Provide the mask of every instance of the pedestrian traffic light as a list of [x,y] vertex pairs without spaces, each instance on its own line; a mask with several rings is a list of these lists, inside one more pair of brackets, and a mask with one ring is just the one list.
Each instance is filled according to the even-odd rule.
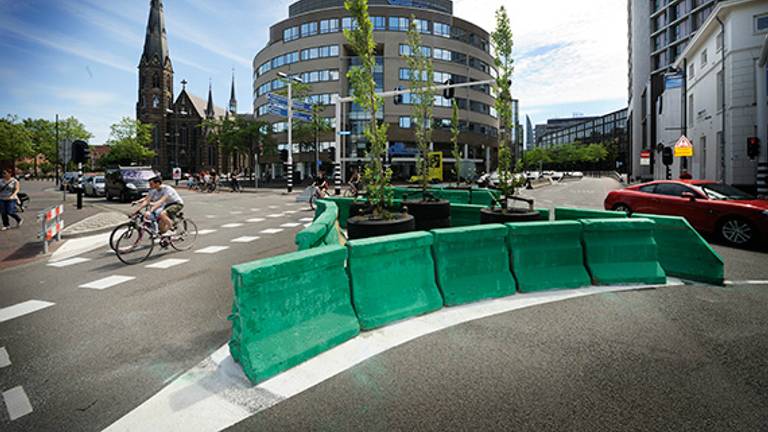
[[88,144],[84,141],[80,140],[77,140],[72,143],[72,161],[76,163],[85,163],[90,157],[90,153]]
[[667,166],[669,166],[673,164],[673,152],[672,147],[668,146],[667,146],[662,149],[662,163]]
[[759,139],[756,137],[747,137],[747,154],[750,159],[756,159],[759,155],[760,151],[759,144]]
[[[455,95],[455,89],[453,88],[447,88],[443,90],[443,97],[446,99],[453,99]],[[446,80],[444,84],[448,86],[452,85],[454,84],[453,80],[449,79],[447,80]]]
[[[403,100],[403,95],[401,94],[399,94],[394,96],[394,100],[393,101],[395,105],[399,105],[402,104]],[[401,91],[402,89],[402,87],[397,87],[393,90],[397,91]]]

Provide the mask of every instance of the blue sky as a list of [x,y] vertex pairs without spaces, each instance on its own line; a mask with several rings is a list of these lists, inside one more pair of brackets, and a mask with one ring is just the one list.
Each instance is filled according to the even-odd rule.
[[[108,138],[110,125],[124,116],[134,117],[137,89],[137,66],[143,43],[150,0],[0,0],[0,97],[0,116],[10,113],[25,117],[77,116],[95,136],[91,143],[103,143]],[[483,8],[477,8],[477,0],[456,0],[454,13],[487,29],[494,28],[493,10],[503,3],[509,10],[515,35],[517,66],[514,85],[515,96],[520,98],[522,114],[529,113],[535,124],[551,117],[569,117],[574,113],[601,114],[626,106],[626,3],[615,0],[590,0],[590,8],[571,0],[483,0]],[[235,68],[239,112],[251,112],[251,59],[267,42],[269,25],[287,17],[289,1],[245,0],[164,0],[171,57],[174,63],[176,93],[181,89],[180,80],[187,79],[191,93],[206,97],[210,77],[216,103],[224,107],[228,101],[231,72]]]

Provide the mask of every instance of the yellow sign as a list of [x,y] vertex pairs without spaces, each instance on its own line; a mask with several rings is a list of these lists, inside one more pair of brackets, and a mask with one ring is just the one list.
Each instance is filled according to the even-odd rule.
[[689,139],[684,135],[679,139],[674,146],[674,157],[693,157],[693,145]]
[[443,154],[440,152],[429,152],[428,155],[429,168],[428,173],[430,180],[436,180],[443,181]]

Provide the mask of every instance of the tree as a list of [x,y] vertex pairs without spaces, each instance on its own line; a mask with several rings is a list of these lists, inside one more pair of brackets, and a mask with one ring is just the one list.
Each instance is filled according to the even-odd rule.
[[431,57],[426,55],[422,47],[422,42],[415,16],[412,14],[407,35],[408,44],[410,52],[407,61],[409,68],[409,73],[411,93],[413,125],[419,153],[416,162],[417,176],[419,177],[422,190],[422,197],[426,194],[429,182],[429,164],[428,157],[429,147],[432,140],[432,130],[433,108],[435,92],[433,88],[434,75]]
[[110,151],[98,161],[104,167],[111,165],[116,165],[136,163],[148,163],[155,156],[155,152],[148,148],[152,141],[152,135],[153,125],[149,124],[145,124],[140,121],[125,117],[118,123],[112,125],[110,137],[106,144],[110,146]]
[[343,30],[345,37],[360,60],[360,65],[353,67],[348,71],[347,76],[351,83],[354,100],[362,109],[367,111],[370,120],[364,132],[365,137],[370,143],[370,147],[367,153],[367,160],[362,178],[366,186],[368,203],[372,206],[374,218],[383,219],[389,219],[393,216],[387,210],[392,207],[393,195],[391,184],[392,170],[384,167],[383,160],[386,156],[386,147],[388,123],[384,122],[377,123],[377,114],[383,103],[382,98],[376,94],[376,83],[374,77],[376,44],[373,37],[373,27],[369,16],[367,0],[345,0],[345,8],[357,23],[356,28]]
[[8,115],[4,118],[0,119],[0,160],[15,162],[18,159],[34,156],[34,151],[31,138],[29,133],[18,120],[15,116]]
[[[28,132],[32,141],[33,151],[35,155],[43,155],[46,159],[52,163],[56,163],[58,159],[56,137],[56,123],[46,119],[38,119],[28,118],[23,121],[23,125]],[[76,140],[82,140],[86,141],[90,140],[93,136],[80,121],[73,117],[69,117],[58,122],[58,134],[60,145],[68,145]],[[37,166],[33,169],[37,174]]]
[[463,160],[462,159],[462,154],[459,147],[458,140],[460,131],[458,106],[454,98],[452,102],[451,131],[451,141],[452,147],[451,154],[455,161],[455,171],[457,186],[458,188],[461,179],[460,176],[460,171]]

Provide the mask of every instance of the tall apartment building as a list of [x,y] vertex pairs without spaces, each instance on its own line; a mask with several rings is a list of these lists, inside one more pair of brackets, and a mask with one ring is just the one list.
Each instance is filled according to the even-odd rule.
[[[312,88],[306,100],[323,106],[322,115],[332,123],[335,116],[333,101],[335,96],[346,96],[351,93],[347,72],[359,62],[341,30],[353,28],[356,24],[345,9],[343,0],[300,0],[290,5],[288,18],[271,26],[267,46],[256,55],[253,62],[253,107],[256,117],[271,123],[280,149],[287,149],[286,120],[269,112],[268,94],[281,89],[286,85],[277,72],[299,77]],[[417,1],[369,0],[369,9],[376,43],[377,67],[374,76],[378,91],[408,88],[410,73],[406,58],[409,54],[406,33],[414,16],[422,37],[423,49],[433,60],[435,85],[441,84],[450,79],[455,83],[488,80],[498,76],[493,64],[488,31],[453,15],[453,3],[449,0],[423,0]],[[461,133],[459,139],[465,158],[476,163],[478,171],[491,169],[496,165],[498,121],[494,105],[496,92],[489,84],[456,89],[455,97],[460,113]],[[404,95],[402,104],[396,104],[392,98],[385,100],[382,119],[389,123],[388,146],[395,178],[406,179],[414,174],[416,147],[411,117],[411,95]],[[364,162],[368,145],[362,133],[368,118],[354,103],[342,107],[342,129],[352,134],[342,137],[342,173],[346,176],[352,168]],[[433,137],[433,150],[443,152],[446,165],[452,165],[450,138],[451,101],[440,96],[435,97]],[[305,176],[313,171],[314,154],[294,143],[296,171]],[[321,152],[326,161],[336,138],[332,132],[320,137]],[[283,167],[276,159],[263,168],[279,177]]]
[[654,174],[654,165],[640,166],[640,151],[656,148],[659,131],[656,116],[659,109],[659,99],[664,89],[664,79],[695,33],[707,19],[719,0],[628,0],[629,72],[629,118],[630,140],[630,176],[638,178],[652,178]]

